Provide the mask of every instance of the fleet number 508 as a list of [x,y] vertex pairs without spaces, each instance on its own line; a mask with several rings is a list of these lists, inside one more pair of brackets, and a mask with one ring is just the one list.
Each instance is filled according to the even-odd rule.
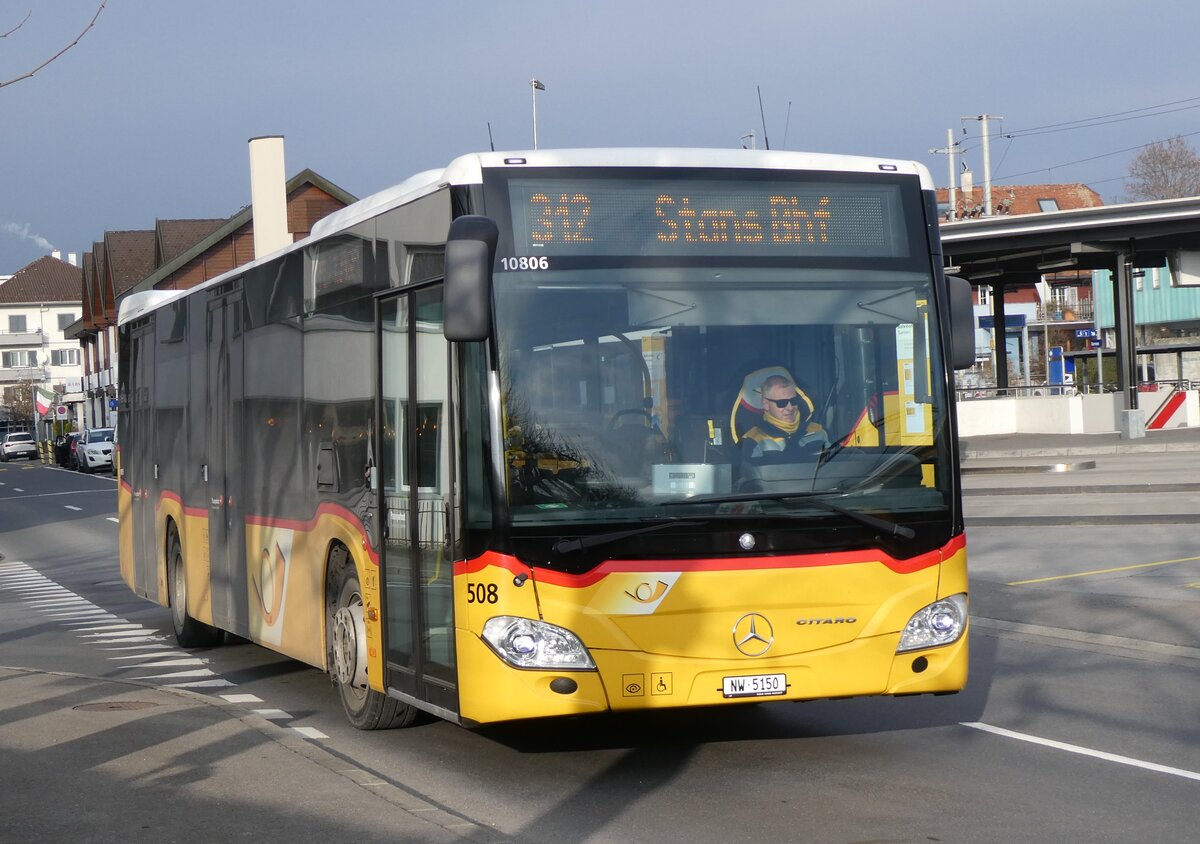
[[494,604],[498,602],[498,588],[496,584],[477,584],[467,583],[467,603],[483,603]]

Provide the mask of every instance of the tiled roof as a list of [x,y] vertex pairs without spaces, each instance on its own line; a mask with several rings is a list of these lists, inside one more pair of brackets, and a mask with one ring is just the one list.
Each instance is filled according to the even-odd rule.
[[[993,185],[991,189],[993,211],[994,215],[1019,215],[1039,213],[1045,210],[1068,210],[1103,206],[1103,201],[1100,195],[1085,184],[1077,183],[1060,184],[1014,185]],[[978,185],[967,194],[960,190],[956,194],[959,215],[968,217],[981,215],[984,201],[983,187]],[[946,203],[949,192],[943,188],[936,191],[939,203]],[[1041,201],[1051,201],[1048,208],[1042,208]]]
[[110,231],[105,233],[105,242],[110,271],[113,294],[119,295],[155,270],[155,232],[151,230],[138,230],[136,231]]
[[82,272],[80,268],[49,256],[44,256],[27,265],[14,274],[11,279],[0,286],[0,303],[8,304],[21,303],[47,303],[52,302],[81,303],[81,288]]
[[156,220],[156,227],[158,251],[157,266],[168,263],[188,249],[209,235],[226,222],[225,218],[219,219]]

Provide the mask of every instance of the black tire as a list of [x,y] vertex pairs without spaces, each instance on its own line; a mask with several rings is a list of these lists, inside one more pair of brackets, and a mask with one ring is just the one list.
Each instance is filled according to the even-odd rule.
[[337,690],[347,717],[354,727],[361,730],[375,730],[407,727],[416,722],[420,711],[410,705],[370,688],[366,677],[366,638],[363,614],[363,602],[357,573],[347,554],[343,551],[335,556],[327,584],[326,617],[327,663],[332,683]]
[[168,597],[171,611],[172,625],[177,642],[181,648],[211,647],[220,643],[224,632],[188,615],[187,607],[186,565],[178,536],[172,531],[168,548],[167,571]]

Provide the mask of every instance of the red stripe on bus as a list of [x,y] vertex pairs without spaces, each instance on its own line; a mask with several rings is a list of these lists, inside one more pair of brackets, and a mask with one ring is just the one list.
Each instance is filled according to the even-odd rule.
[[[307,520],[280,519],[256,516],[245,516],[244,525],[249,525],[287,529],[310,534],[314,529],[322,516],[329,515],[341,518],[351,523],[363,539],[362,546],[373,564],[379,566],[379,552],[370,544],[361,521],[353,512],[342,506],[330,503],[321,503],[313,517]],[[184,506],[180,494],[170,490],[166,490],[161,493],[159,503],[155,510],[161,509],[161,500],[170,500],[179,505],[185,515],[193,517],[207,518],[209,513],[208,508]],[[132,488],[123,481],[123,485],[132,495]]]
[[[899,574],[908,574],[937,565],[965,548],[965,535],[959,534],[941,548],[912,558],[900,560],[877,551],[868,550],[792,556],[702,559],[690,560],[610,560],[586,573],[575,575],[539,569],[535,578],[540,582],[567,587],[582,588],[590,586],[611,574],[628,573],[731,571],[788,569],[871,563],[878,563]],[[475,573],[491,566],[507,569],[515,574],[530,574],[531,568],[510,555],[487,551],[477,559],[455,563],[454,576],[460,576]]]

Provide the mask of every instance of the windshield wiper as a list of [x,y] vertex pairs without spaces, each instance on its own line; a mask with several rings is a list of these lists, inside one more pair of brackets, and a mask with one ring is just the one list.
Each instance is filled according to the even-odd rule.
[[569,539],[561,538],[551,547],[555,553],[564,554],[619,541],[628,537],[654,532],[671,527],[689,527],[704,524],[703,521],[672,519],[637,528],[602,533]]
[[[663,502],[663,506],[703,503],[727,503],[765,501],[786,501],[797,500],[846,517],[859,523],[883,532],[889,536],[909,540],[915,538],[916,534],[914,530],[906,526],[875,516],[846,508],[828,501],[811,493],[746,493],[718,496],[697,496],[690,498]],[[761,514],[768,516],[777,514]]]

